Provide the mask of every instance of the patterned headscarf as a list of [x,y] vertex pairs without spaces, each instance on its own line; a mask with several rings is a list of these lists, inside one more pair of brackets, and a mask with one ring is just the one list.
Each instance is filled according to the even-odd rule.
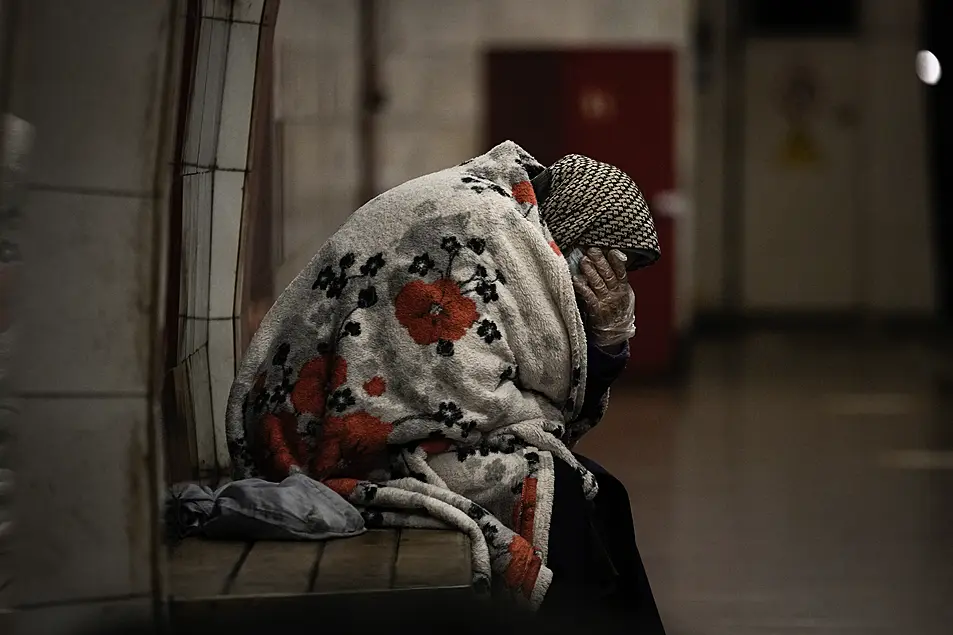
[[659,242],[649,208],[640,190],[630,177],[617,167],[574,153],[561,159],[532,179],[539,203],[540,214],[560,249],[567,253],[575,246],[613,248],[623,251],[629,258],[629,269],[635,269],[653,264],[660,256]]

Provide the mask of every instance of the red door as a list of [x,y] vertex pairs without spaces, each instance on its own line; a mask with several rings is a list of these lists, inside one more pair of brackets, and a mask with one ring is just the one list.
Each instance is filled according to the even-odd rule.
[[[495,51],[488,55],[488,147],[510,138],[546,165],[567,154],[580,153],[620,167],[638,183],[650,205],[658,194],[675,189],[675,51],[668,49],[615,50]],[[655,266],[629,275],[638,296],[637,337],[633,340],[631,368],[638,373],[655,374],[670,370],[674,363],[676,336],[674,308],[674,241],[672,219],[654,215],[663,256]]]

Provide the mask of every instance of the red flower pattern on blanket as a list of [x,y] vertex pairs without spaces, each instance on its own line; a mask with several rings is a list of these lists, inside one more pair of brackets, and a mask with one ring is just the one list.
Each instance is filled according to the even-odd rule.
[[414,280],[405,285],[398,294],[394,302],[396,319],[406,328],[411,337],[417,344],[426,345],[434,344],[441,340],[453,342],[462,338],[468,330],[479,318],[475,303],[471,298],[464,296],[457,281],[442,278],[432,283],[427,283],[421,280]]
[[300,413],[312,414],[319,419],[324,416],[329,392],[336,390],[344,384],[347,378],[347,364],[345,359],[336,355],[322,355],[305,363],[298,374],[298,379],[291,394],[291,401],[296,410]]
[[[414,257],[408,271],[421,277],[404,284],[394,300],[394,313],[397,320],[407,331],[415,343],[424,346],[435,344],[438,355],[450,358],[454,353],[454,342],[463,338],[478,321],[477,335],[489,345],[502,337],[495,322],[485,318],[481,320],[476,303],[469,295],[479,297],[485,305],[499,300],[499,285],[506,285],[506,279],[499,269],[491,275],[484,264],[476,264],[468,278],[460,280],[454,276],[454,265],[460,255],[466,251],[480,257],[486,249],[486,240],[474,237],[462,243],[454,236],[446,236],[441,240],[440,249],[446,253],[444,267],[440,269],[430,253],[425,252]],[[432,272],[438,273],[440,277],[430,284],[422,280]]]
[[534,478],[528,478],[524,480],[520,498],[514,508],[512,526],[514,530],[526,540],[533,541],[535,526],[535,509],[537,497],[537,480]]
[[311,466],[311,476],[321,479],[334,475],[360,472],[362,468],[369,468],[374,466],[386,449],[389,435],[394,429],[393,424],[385,422],[365,412],[359,411],[340,417],[328,416],[323,425],[318,448]]
[[384,394],[386,390],[386,382],[381,376],[376,376],[364,383],[363,388],[366,394],[373,397],[378,397]]
[[262,419],[260,425],[263,446],[267,450],[261,462],[263,470],[270,478],[279,479],[285,478],[294,468],[306,467],[309,449],[305,438],[297,430],[298,423],[297,418],[293,413],[287,412],[267,413]]
[[522,181],[513,186],[513,196],[518,203],[528,203],[533,205],[537,204],[536,194],[531,182],[529,181]]
[[522,592],[528,598],[532,592],[542,563],[540,555],[528,541],[516,535],[510,542],[509,547],[510,562],[506,568],[503,578],[504,582],[508,588]]

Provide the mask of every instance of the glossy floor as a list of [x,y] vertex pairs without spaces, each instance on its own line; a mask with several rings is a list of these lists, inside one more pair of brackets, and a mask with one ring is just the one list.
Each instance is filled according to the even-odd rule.
[[630,489],[641,551],[670,635],[837,634],[949,635],[953,630],[953,386],[942,360],[921,342],[904,342],[882,336],[754,335],[732,341],[704,342],[696,345],[688,378],[679,388],[648,388],[626,378],[615,389],[606,419],[580,443],[579,449],[612,470]]

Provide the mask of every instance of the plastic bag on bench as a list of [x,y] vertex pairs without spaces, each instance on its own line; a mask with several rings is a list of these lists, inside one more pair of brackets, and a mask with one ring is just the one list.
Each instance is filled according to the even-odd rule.
[[230,482],[214,490],[207,486],[190,483],[174,487],[167,503],[167,525],[172,539],[198,536],[214,539],[249,540],[319,540],[357,535],[365,532],[364,521],[358,510],[322,483],[300,474],[295,474],[278,483],[253,478]]

